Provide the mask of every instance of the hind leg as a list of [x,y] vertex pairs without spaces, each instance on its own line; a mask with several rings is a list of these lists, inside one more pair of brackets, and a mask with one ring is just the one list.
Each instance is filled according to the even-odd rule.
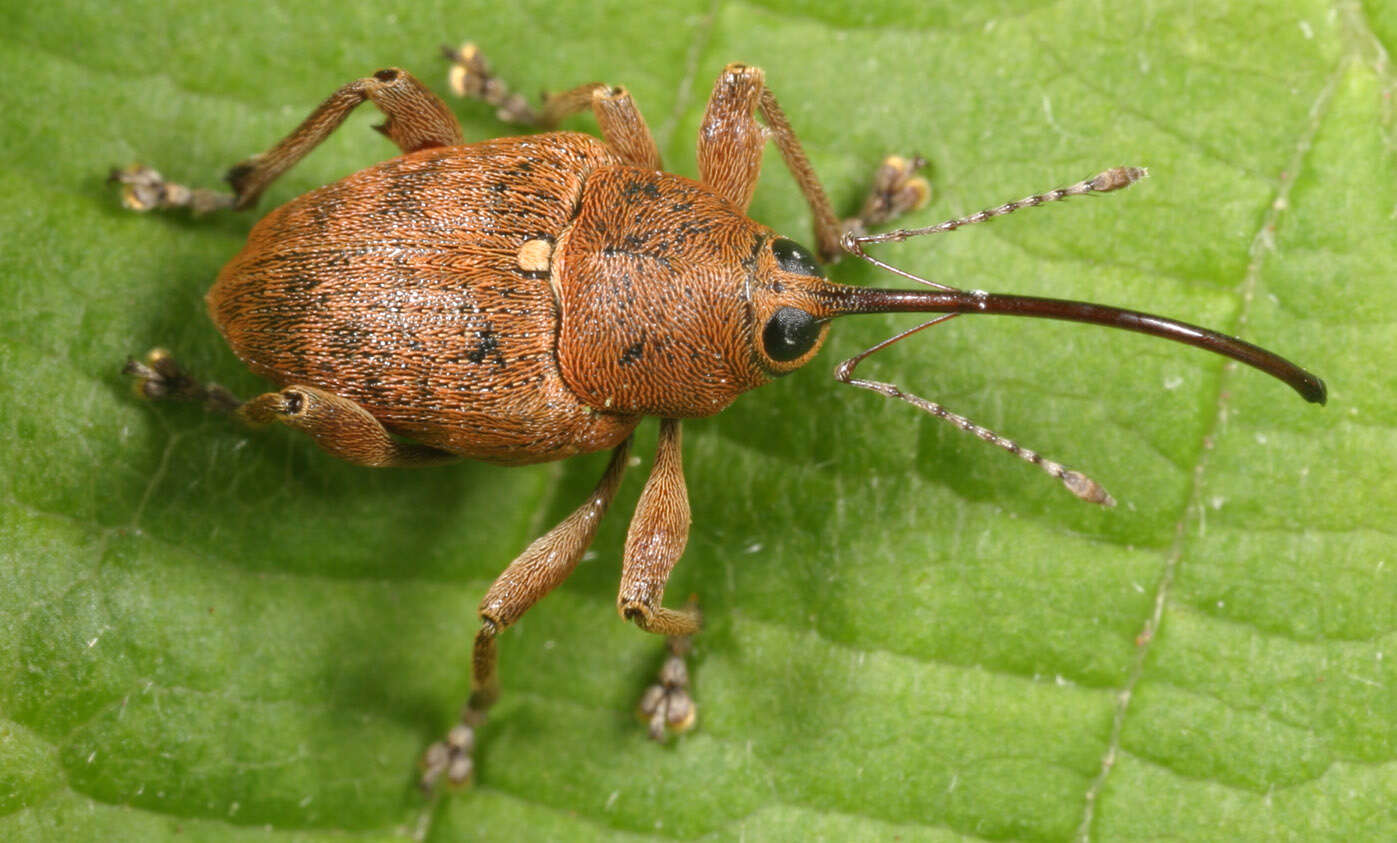
[[141,361],[129,360],[123,372],[134,377],[136,393],[149,400],[181,400],[198,402],[211,411],[233,416],[255,427],[278,422],[307,433],[324,450],[351,463],[373,467],[434,465],[457,460],[455,455],[428,446],[395,440],[377,419],[352,400],[310,386],[291,386],[276,392],[267,392],[244,403],[221,385],[202,383],[190,375],[164,349],[154,349]]

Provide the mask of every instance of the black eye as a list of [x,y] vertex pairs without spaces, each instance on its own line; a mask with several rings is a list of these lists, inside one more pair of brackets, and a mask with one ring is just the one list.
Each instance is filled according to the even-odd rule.
[[809,351],[818,339],[820,332],[819,324],[812,315],[795,307],[785,306],[775,312],[763,330],[763,342],[766,353],[771,359],[780,362],[795,360]]
[[772,251],[781,269],[788,272],[817,277],[824,277],[824,273],[813,255],[808,249],[793,241],[781,237],[772,242]]

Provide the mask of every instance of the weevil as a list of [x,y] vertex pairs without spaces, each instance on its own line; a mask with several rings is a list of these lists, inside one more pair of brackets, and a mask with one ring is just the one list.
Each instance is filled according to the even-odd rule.
[[[681,420],[716,414],[744,392],[805,366],[820,349],[834,317],[908,311],[936,315],[838,365],[837,380],[909,402],[1041,467],[1083,500],[1108,505],[1113,501],[1095,481],[895,385],[853,377],[858,362],[895,341],[962,313],[1008,314],[1091,322],[1177,340],[1234,358],[1283,380],[1310,402],[1325,402],[1324,382],[1271,352],[1221,334],[1158,316],[1081,302],[959,290],[899,270],[868,254],[865,246],[953,229],[1068,197],[1123,189],[1145,173],[1124,166],[1072,185],[931,226],[874,234],[869,230],[925,203],[929,190],[916,158],[888,157],[861,212],[843,221],[836,215],[798,139],[758,67],[731,63],[716,81],[699,133],[697,181],[666,172],[645,120],[625,89],[593,82],[552,97],[537,111],[493,74],[477,49],[449,50],[452,88],[495,105],[501,118],[546,132],[467,144],[447,105],[408,73],[392,67],[341,87],[280,143],[230,169],[231,194],[184,187],[141,165],[114,172],[129,208],[250,209],[271,183],[329,135],[361,102],[372,101],[388,118],[378,128],[402,154],[289,202],[260,220],[206,296],[210,314],[239,359],[279,387],[243,403],[218,385],[200,383],[159,350],[126,366],[144,397],[194,399],[256,425],[278,422],[302,431],[334,456],[365,466],[417,466],[468,458],[515,466],[610,449],[611,458],[595,490],[572,514],[525,549],[494,582],[480,604],[469,697],[458,724],[423,754],[422,786],[469,781],[475,738],[498,694],[496,637],[575,569],[619,487],[637,426],[647,415],[660,418],[657,452],[627,533],[617,605],[620,615],[645,631],[669,636],[671,656],[642,703],[654,736],[693,725],[684,658],[701,618],[694,603],[677,610],[661,604],[667,581],[688,540],[690,513],[681,461]],[[816,253],[746,216],[768,140],[777,146],[812,212]],[[828,281],[821,267],[847,253],[924,285],[923,289],[869,289]],[[555,130],[561,119],[590,109],[603,137]]]

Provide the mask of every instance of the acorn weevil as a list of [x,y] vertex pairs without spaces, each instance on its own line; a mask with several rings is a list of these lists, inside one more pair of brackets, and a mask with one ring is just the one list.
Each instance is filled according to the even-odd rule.
[[[866,253],[864,246],[944,231],[1072,196],[1122,189],[1145,175],[1124,166],[1067,187],[924,228],[869,234],[870,229],[924,203],[930,190],[915,158],[888,157],[859,216],[837,218],[795,134],[757,67],[731,63],[717,80],[698,134],[698,181],[665,172],[651,134],[626,89],[593,82],[554,96],[537,111],[494,76],[476,48],[448,49],[453,90],[493,104],[502,119],[550,131],[467,144],[448,107],[411,75],[391,67],[339,88],[283,141],[228,171],[232,193],[188,189],[141,165],[113,172],[129,208],[189,207],[196,212],[251,208],[270,184],[336,129],[355,107],[369,99],[388,116],[379,128],[403,154],[288,202],[261,220],[206,296],[213,320],[243,363],[280,387],[243,403],[218,385],[197,382],[161,350],[126,366],[144,397],[192,399],[256,425],[278,422],[300,430],[333,455],[363,466],[418,466],[462,458],[527,465],[611,448],[612,457],[596,489],[575,512],[524,550],[495,581],[481,602],[472,662],[472,692],[456,727],[424,754],[422,785],[470,780],[474,739],[498,693],[495,637],[572,572],[620,485],[635,428],[646,415],[661,418],[657,453],[626,537],[617,610],[643,630],[669,636],[671,656],[641,705],[655,737],[689,728],[695,718],[683,658],[701,622],[696,607],[663,608],[665,584],[686,543],[691,520],[680,455],[680,420],[716,414],[743,392],[804,366],[818,352],[833,318],[850,314],[910,312],[939,314],[837,366],[837,380],[913,404],[1041,467],[1085,500],[1108,505],[1113,501],[1096,482],[892,384],[852,377],[860,360],[916,331],[963,313],[1008,314],[1091,322],[1169,338],[1229,356],[1281,379],[1312,403],[1326,400],[1323,381],[1278,356],[1240,340],[1160,317],[1089,303],[958,290],[898,270]],[[774,141],[813,213],[816,254],[746,216],[767,140]],[[820,266],[848,253],[924,285],[927,289],[869,289],[828,282]],[[604,138],[553,130],[561,119],[590,108]]]

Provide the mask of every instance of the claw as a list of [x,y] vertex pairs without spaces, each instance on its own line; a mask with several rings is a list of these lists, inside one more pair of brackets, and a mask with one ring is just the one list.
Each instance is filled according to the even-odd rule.
[[919,209],[930,201],[931,189],[929,181],[915,174],[928,163],[918,155],[909,158],[893,155],[883,159],[875,175],[873,188],[858,217],[865,227],[877,226],[907,212]]
[[203,384],[184,370],[167,350],[158,347],[150,350],[141,361],[129,357],[121,372],[133,378],[132,387],[137,397],[152,401],[169,399],[200,402],[210,411],[228,413],[235,411],[243,403],[225,388],[217,384]]
[[506,83],[494,74],[479,48],[473,43],[467,42],[458,48],[444,46],[441,53],[451,64],[448,74],[449,87],[455,95],[483,101],[496,108],[496,117],[506,123],[543,127],[543,118],[528,103],[524,97],[511,91]]
[[418,785],[424,793],[432,793],[439,781],[444,778],[448,787],[458,789],[469,785],[474,774],[473,754],[475,739],[474,728],[462,722],[453,727],[444,740],[435,743],[428,747],[420,763],[422,772]]
[[122,204],[131,211],[144,212],[157,209],[188,207],[197,215],[233,206],[233,197],[229,194],[206,189],[192,189],[180,184],[166,181],[157,170],[142,164],[132,164],[124,168],[113,168],[108,178],[109,182],[122,184]]
[[444,57],[451,62],[448,78],[449,87],[456,96],[484,99],[487,86],[492,78],[490,69],[479,49],[474,43],[467,42],[459,48],[443,47],[442,52]]
[[133,388],[138,396],[148,400],[201,397],[201,388],[178,364],[167,350],[155,347],[147,353],[143,360],[129,359],[123,368],[123,374],[133,377]]
[[688,688],[689,680],[687,667],[684,658],[690,646],[688,637],[671,637],[669,641],[670,653],[660,671],[658,683],[648,687],[642,696],[639,706],[639,715],[648,722],[648,734],[652,740],[663,741],[668,731],[678,734],[689,731],[696,724],[696,706]]
[[[141,164],[132,164],[124,168],[113,168],[107,182],[122,184],[122,205],[128,209],[139,212],[145,212],[155,208],[177,206],[181,199],[187,199],[188,189],[177,185],[167,185],[160,173],[152,168]],[[172,188],[176,188],[176,196],[171,197]]]

